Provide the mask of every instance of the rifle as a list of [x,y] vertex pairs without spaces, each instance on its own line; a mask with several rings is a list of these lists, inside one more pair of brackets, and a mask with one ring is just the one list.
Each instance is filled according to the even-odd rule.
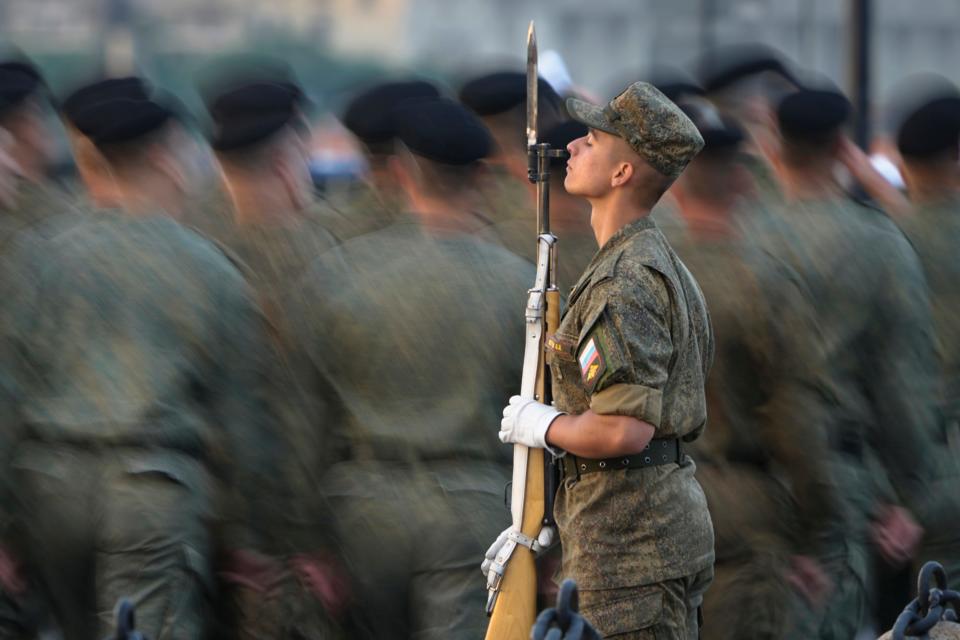
[[[514,455],[511,500],[512,530],[495,558],[488,579],[487,613],[491,616],[485,640],[527,640],[536,617],[537,589],[535,554],[542,544],[553,537],[552,501],[556,491],[556,467],[545,462],[545,451],[514,444]],[[550,404],[551,388],[544,347],[546,338],[558,329],[560,318],[560,294],[556,285],[557,239],[550,231],[549,204],[549,158],[563,156],[563,150],[551,151],[549,144],[537,142],[538,97],[537,48],[534,24],[531,20],[527,38],[527,123],[528,177],[537,186],[537,268],[534,286],[529,290],[525,313],[526,339],[520,396]]]

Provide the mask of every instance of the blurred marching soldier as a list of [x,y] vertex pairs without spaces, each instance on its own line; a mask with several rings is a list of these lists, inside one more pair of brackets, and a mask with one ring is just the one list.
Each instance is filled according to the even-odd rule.
[[333,638],[335,633],[319,599],[308,588],[313,571],[323,573],[323,556],[316,553],[323,548],[329,514],[325,513],[319,498],[321,473],[332,457],[325,424],[314,415],[308,415],[289,354],[296,340],[286,323],[288,304],[310,262],[336,243],[315,214],[312,185],[307,165],[306,125],[301,109],[303,94],[297,86],[285,80],[238,82],[209,99],[208,108],[213,124],[209,139],[221,171],[228,209],[210,218],[219,222],[209,230],[210,236],[241,262],[245,276],[254,289],[273,331],[268,389],[270,404],[279,418],[276,444],[285,463],[273,475],[281,479],[278,487],[265,482],[261,489],[283,505],[278,518],[264,525],[269,535],[265,549],[272,558],[234,558],[241,565],[227,568],[243,575],[250,564],[273,568],[270,582],[251,588],[241,581],[235,586],[238,612],[234,638]]
[[938,560],[947,571],[948,580],[956,584],[960,579],[960,521],[957,517],[959,497],[955,489],[960,473],[960,328],[957,321],[960,310],[960,170],[957,165],[960,146],[960,93],[954,85],[943,80],[911,96],[912,108],[907,111],[897,133],[897,144],[913,213],[897,220],[919,256],[929,286],[936,340],[936,354],[939,367],[936,403],[934,450],[923,464],[936,470],[925,504],[917,505],[921,523],[925,529],[917,566],[928,560]]
[[671,102],[651,85],[635,82],[603,108],[572,99],[567,102],[569,114],[589,127],[589,136],[572,141],[565,185],[569,193],[585,197],[592,206],[591,222],[600,248],[573,290],[558,332],[549,343],[555,408],[528,398],[512,397],[502,416],[500,439],[505,442],[550,449],[558,456],[563,449],[564,478],[556,499],[555,514],[563,547],[563,574],[578,582],[582,615],[604,636],[627,639],[670,638],[692,640],[698,636],[698,610],[713,573],[713,532],[704,494],[694,477],[695,466],[681,445],[700,436],[706,420],[704,383],[713,355],[713,339],[706,307],[698,286],[648,215],[651,209],[704,144],[693,123]]
[[[477,114],[489,130],[494,142],[491,155],[486,161],[489,170],[481,190],[484,205],[482,213],[493,221],[492,230],[507,249],[532,262],[536,261],[536,219],[528,213],[534,205],[534,188],[527,179],[527,151],[524,145],[526,121],[526,76],[518,72],[503,71],[474,78],[463,85],[459,93],[460,102]],[[538,78],[538,131],[546,132],[566,120],[560,97],[547,81]],[[560,280],[563,287],[572,286],[574,280]],[[580,235],[582,230],[574,226],[572,235]],[[574,259],[566,262],[571,266],[581,261]]]
[[492,429],[499,416],[499,397],[519,383],[523,326],[502,321],[523,304],[533,266],[499,246],[477,238],[473,193],[491,143],[488,132],[474,116],[453,101],[430,98],[403,102],[393,114],[398,147],[388,165],[404,195],[406,211],[391,226],[354,238],[319,258],[302,284],[302,310],[292,313],[316,374],[313,390],[339,399],[342,412],[334,421],[349,451],[349,459],[331,467],[323,482],[333,512],[341,553],[354,581],[351,639],[439,639],[483,637],[486,589],[475,573],[475,561],[509,518],[503,506],[503,488],[509,477],[509,462]]
[[402,211],[404,198],[389,168],[389,160],[394,154],[394,130],[392,112],[402,101],[419,98],[435,98],[441,95],[434,85],[422,80],[406,80],[381,83],[373,86],[355,96],[346,107],[343,116],[343,124],[357,139],[363,148],[368,165],[368,179],[347,203],[335,203],[338,210],[331,211],[325,219],[325,226],[341,241],[390,225]]
[[886,217],[857,203],[843,191],[833,176],[842,143],[841,128],[851,112],[848,100],[831,89],[805,89],[786,96],[777,111],[781,134],[778,158],[785,196],[781,235],[771,235],[769,247],[797,272],[817,305],[817,325],[826,363],[818,384],[825,430],[831,444],[830,467],[842,501],[841,515],[830,527],[823,543],[822,563],[835,588],[825,608],[818,614],[799,600],[801,624],[792,637],[853,638],[864,619],[870,581],[867,545],[871,537],[887,560],[902,564],[913,554],[920,531],[909,512],[897,504],[920,505],[929,490],[931,470],[915,461],[927,459],[933,424],[932,407],[933,342],[927,288],[919,262],[904,237]]
[[699,71],[700,83],[706,95],[724,115],[734,118],[745,129],[746,137],[743,146],[744,160],[753,175],[762,201],[779,201],[783,196],[771,162],[777,138],[776,108],[783,96],[796,90],[797,80],[791,67],[776,51],[764,45],[735,45],[708,52],[702,57]]
[[18,168],[18,194],[14,203],[0,206],[0,245],[5,245],[16,232],[40,222],[51,215],[64,213],[71,208],[68,197],[49,180],[48,173],[53,151],[53,133],[48,122],[49,103],[48,90],[38,69],[27,60],[9,60],[0,63],[0,126],[12,136],[13,143],[10,153]]
[[710,427],[692,446],[698,479],[706,495],[716,535],[715,581],[704,597],[703,639],[783,639],[792,623],[791,587],[799,587],[810,600],[823,600],[826,579],[815,560],[818,539],[838,507],[826,462],[828,449],[816,397],[810,397],[820,368],[827,364],[818,358],[815,311],[796,275],[787,266],[747,242],[736,220],[741,206],[756,206],[750,171],[739,160],[743,132],[733,120],[723,119],[707,101],[681,101],[681,106],[701,132],[706,145],[671,188],[686,223],[687,235],[673,246],[702,288],[716,336],[716,358],[705,388]]
[[98,153],[95,164],[84,169],[109,178],[111,200],[98,212],[56,217],[17,238],[3,283],[5,303],[0,317],[4,434],[5,519],[9,517],[19,547],[34,569],[66,640],[102,639],[114,626],[113,607],[122,596],[136,604],[139,627],[152,639],[205,637],[212,572],[213,524],[227,502],[235,504],[221,534],[234,549],[256,545],[258,521],[271,516],[251,498],[242,505],[230,495],[256,496],[257,482],[271,470],[269,418],[262,396],[264,321],[238,270],[214,246],[161,213],[182,210],[177,146],[182,134],[172,109],[156,101],[130,97],[123,82],[93,86],[85,100],[74,100],[71,119]]
[[[178,219],[189,213],[188,204],[196,176],[190,171],[196,146],[186,129],[183,112],[172,104],[171,99],[159,94],[143,79],[136,77],[102,79],[78,89],[63,101],[62,112],[74,152],[78,170],[92,206],[102,208],[119,208],[129,212],[162,213]],[[134,151],[138,162],[123,162],[126,158],[119,151]],[[123,116],[128,108],[134,110],[135,121]],[[115,158],[109,158],[103,154],[108,148]]]

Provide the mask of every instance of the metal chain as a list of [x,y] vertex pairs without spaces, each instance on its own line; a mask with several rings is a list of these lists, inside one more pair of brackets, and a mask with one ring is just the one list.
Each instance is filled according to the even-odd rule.
[[531,640],[601,640],[601,636],[578,612],[578,597],[576,583],[572,580],[567,578],[562,584],[558,595],[556,607],[544,610],[538,617],[531,633]]
[[897,619],[892,631],[892,640],[905,640],[909,638],[926,638],[928,633],[941,621],[957,622],[958,618],[957,610],[960,606],[960,592],[947,589],[946,572],[939,563],[931,561],[926,563],[921,569],[918,580],[918,596],[904,610]]

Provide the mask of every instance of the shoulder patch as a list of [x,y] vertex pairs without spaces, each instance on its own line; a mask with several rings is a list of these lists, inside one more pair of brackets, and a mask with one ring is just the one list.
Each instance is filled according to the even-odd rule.
[[592,393],[606,369],[606,359],[600,343],[595,335],[589,338],[580,351],[578,355],[578,359],[581,371],[582,381],[588,393]]

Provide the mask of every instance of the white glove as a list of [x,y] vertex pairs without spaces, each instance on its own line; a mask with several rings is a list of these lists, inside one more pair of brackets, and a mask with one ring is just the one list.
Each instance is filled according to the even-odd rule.
[[554,419],[564,414],[554,408],[531,399],[513,396],[503,411],[503,416],[499,438],[503,442],[553,450],[546,444],[546,434]]
[[487,576],[493,563],[493,562],[500,550],[508,539],[508,535],[513,529],[512,525],[506,529],[498,536],[496,540],[488,549],[485,553],[484,559],[481,565],[481,570],[485,577]]
[[[511,526],[503,531],[485,553],[485,557],[481,565],[481,571],[487,577],[497,555],[507,541],[510,533],[516,530]],[[549,526],[541,528],[532,550],[537,554],[553,545],[556,537],[556,531],[553,527]]]

